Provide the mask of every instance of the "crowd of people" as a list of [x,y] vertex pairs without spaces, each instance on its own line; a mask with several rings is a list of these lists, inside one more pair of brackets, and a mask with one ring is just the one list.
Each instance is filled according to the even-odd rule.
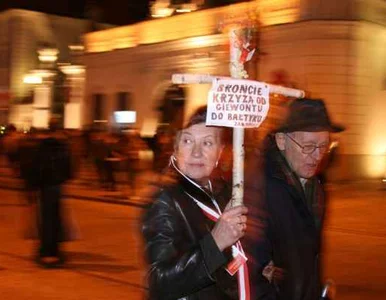
[[[1,138],[0,148],[14,176],[20,178],[24,184],[27,213],[24,215],[26,226],[30,227],[25,230],[25,237],[39,240],[39,246],[36,252],[36,262],[45,267],[57,267],[64,263],[65,258],[60,250],[60,243],[69,239],[71,228],[66,228],[66,217],[61,203],[63,184],[69,180],[78,176],[81,167],[91,168],[90,172],[95,172],[99,180],[93,188],[104,190],[117,190],[115,178],[118,172],[126,174],[124,183],[129,189],[130,196],[136,193],[136,176],[145,168],[149,168],[149,154],[151,147],[156,146],[153,153],[157,153],[157,168],[165,158],[158,153],[157,148],[166,153],[165,137],[159,138],[165,132],[159,133],[157,137],[160,141],[155,140],[151,143],[141,138],[135,129],[117,130],[112,132],[100,127],[82,131],[78,130],[66,130],[61,127],[58,119],[51,119],[48,129],[39,129],[31,128],[28,132],[18,131],[14,125],[7,126],[5,133]],[[30,218],[34,219],[31,224]]]
[[154,155],[153,169],[160,174],[159,186],[141,219],[144,252],[148,263],[148,299],[239,299],[322,300],[323,277],[321,273],[322,233],[326,202],[324,188],[319,176],[331,143],[330,133],[343,131],[342,127],[332,123],[323,101],[316,99],[294,99],[289,106],[285,120],[267,135],[263,145],[257,145],[255,151],[248,151],[245,164],[244,205],[232,206],[232,184],[229,170],[231,150],[228,131],[220,127],[206,126],[206,107],[200,107],[191,117],[183,127],[176,131],[159,131],[153,142],[148,143],[135,131],[111,133],[99,130],[86,131],[81,134],[60,130],[55,122],[50,123],[49,130],[35,131],[22,135],[11,126],[2,143],[2,148],[15,172],[24,180],[30,205],[37,202],[39,237],[40,242],[36,261],[43,266],[58,266],[65,261],[59,247],[65,232],[61,218],[61,185],[74,176],[80,159],[90,159],[94,164],[99,178],[100,188],[111,190],[116,188],[114,172],[118,167],[126,172],[128,182],[135,190],[135,178],[139,168],[141,152],[151,150]]

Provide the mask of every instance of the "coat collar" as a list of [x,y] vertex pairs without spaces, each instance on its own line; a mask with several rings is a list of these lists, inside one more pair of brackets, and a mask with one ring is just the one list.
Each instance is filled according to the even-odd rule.
[[171,175],[175,182],[180,187],[183,192],[188,194],[204,204],[212,206],[212,199],[216,199],[216,195],[219,194],[220,190],[219,185],[211,179],[211,189],[203,187],[195,181],[184,174],[180,171],[174,163],[172,163],[169,168],[169,175]]
[[300,181],[300,179],[296,174],[290,167],[287,161],[278,148],[275,141],[273,136],[268,136],[267,138],[268,146],[266,154],[266,171],[269,176],[279,179],[284,181],[295,190],[302,199],[305,200],[305,195],[304,190]]
[[[188,230],[192,240],[196,241],[196,238],[201,236],[211,231],[215,223],[204,214],[199,206],[194,201],[191,197],[192,197],[216,211],[216,208],[213,203],[212,199],[218,200],[210,191],[205,189],[198,185],[194,184],[195,182],[191,179],[185,176],[171,164],[167,171],[164,183],[163,186],[171,194],[178,206],[181,214],[187,225]],[[220,209],[224,208],[219,202]]]
[[[318,179],[315,177],[309,179],[306,185],[310,186],[312,195],[309,195],[309,200],[308,200],[299,178],[292,170],[285,158],[277,147],[273,136],[267,136],[268,145],[266,156],[266,171],[269,176],[280,180],[286,183],[286,187],[291,196],[293,203],[301,217],[310,225],[319,227],[322,218],[321,207],[323,204],[323,195],[320,184],[318,184]],[[311,203],[307,202],[311,201]]]

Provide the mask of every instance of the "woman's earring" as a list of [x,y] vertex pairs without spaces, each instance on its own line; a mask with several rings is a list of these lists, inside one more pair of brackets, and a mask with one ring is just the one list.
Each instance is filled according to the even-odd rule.
[[217,160],[215,166],[217,169],[218,165],[218,161]]
[[169,162],[169,166],[174,165],[175,160],[176,162],[176,158],[173,153],[170,157]]

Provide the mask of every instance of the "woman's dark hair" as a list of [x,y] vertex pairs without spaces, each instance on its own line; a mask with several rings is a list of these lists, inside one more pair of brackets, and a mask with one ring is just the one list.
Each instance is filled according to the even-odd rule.
[[[181,131],[197,124],[206,123],[207,111],[207,105],[198,107],[188,120],[181,130],[178,131],[175,137],[174,146],[175,150],[181,134]],[[224,144],[224,135],[225,137],[227,131],[222,128],[221,127],[220,136],[220,140],[221,144]]]
[[207,122],[206,121],[207,113],[207,106],[205,105],[206,106],[201,106],[196,109],[196,110],[191,116],[188,121],[183,128],[188,128],[194,125]]

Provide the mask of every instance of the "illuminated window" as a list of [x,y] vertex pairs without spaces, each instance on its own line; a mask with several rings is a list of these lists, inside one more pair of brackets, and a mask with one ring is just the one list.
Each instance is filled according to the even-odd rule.
[[97,93],[99,94],[93,94],[94,113],[94,120],[103,120],[103,109],[104,105],[105,95],[103,94]]
[[116,110],[119,111],[123,111],[132,110],[132,97],[131,93],[127,92],[118,92],[116,95]]

